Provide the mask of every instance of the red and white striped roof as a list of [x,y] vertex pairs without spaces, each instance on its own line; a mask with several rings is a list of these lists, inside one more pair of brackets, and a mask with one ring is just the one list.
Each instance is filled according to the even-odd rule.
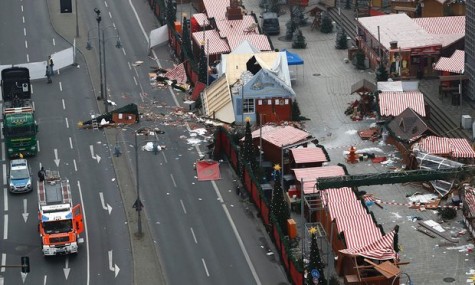
[[203,0],[204,7],[208,18],[212,18],[214,17],[216,21],[220,21],[221,20],[226,19],[226,8],[231,5],[230,4],[230,0]]
[[200,44],[204,43],[205,47],[205,54],[210,55],[228,53],[231,51],[225,39],[222,39],[219,34],[216,30],[204,30],[206,31],[201,31],[193,33],[192,36],[194,41]]
[[465,203],[468,207],[472,215],[475,215],[475,189],[470,187],[470,188],[465,190]]
[[228,36],[228,41],[230,48],[232,51],[236,49],[242,42],[246,40],[250,43],[256,48],[261,51],[272,51],[272,48],[268,38],[266,35],[264,35],[256,33],[257,34],[238,35]]
[[171,80],[176,80],[178,84],[185,84],[187,81],[187,77],[186,72],[184,67],[184,63],[182,63],[176,66],[165,74],[165,78],[166,77]]
[[451,73],[462,74],[464,70],[464,60],[465,56],[464,51],[460,50],[456,50],[452,55],[452,56],[448,58],[446,57],[441,57],[436,64],[434,68],[434,70],[451,72]]
[[438,39],[440,44],[444,47],[448,46],[461,39],[465,36],[465,16],[448,16],[444,17],[437,17],[417,18],[413,18],[416,24],[420,26],[431,35]]
[[322,148],[318,147],[314,147],[312,148],[297,148],[291,149],[291,152],[294,159],[295,163],[299,164],[302,163],[326,162],[327,160],[325,153]]
[[237,35],[244,35],[246,30],[252,26],[258,34],[258,31],[254,17],[248,15],[244,15],[242,20],[230,20],[224,19],[216,22],[216,27],[219,32],[221,37],[227,37]]
[[200,27],[205,27],[209,25],[210,24],[206,14],[204,13],[196,13],[198,14],[193,14],[193,16]]
[[315,185],[317,178],[321,177],[342,176],[346,174],[342,166],[324,166],[322,167],[315,167],[305,168],[293,169],[297,182],[302,180],[307,181],[313,181],[313,183],[305,183],[305,187],[303,188],[304,194],[308,194],[313,193],[316,191]]
[[405,109],[410,108],[412,109],[421,116],[424,117],[426,116],[423,93],[416,91],[411,91],[409,92],[383,92],[379,94],[379,103],[380,115],[384,117],[391,116],[397,116],[402,113]]
[[354,256],[361,256],[372,259],[379,260],[384,260],[395,259],[397,258],[397,254],[394,249],[394,238],[396,234],[395,229],[381,238],[370,244],[364,246],[360,248],[348,249],[340,250],[340,252],[346,254]]
[[449,155],[455,158],[475,158],[475,152],[472,148],[470,144],[466,139],[458,138],[452,138],[432,136],[428,136],[428,137],[421,139],[418,145],[421,150],[430,154],[438,154]]
[[338,232],[343,232],[344,234],[347,249],[353,249],[362,247],[371,244],[382,238],[381,230],[376,226],[370,214],[365,214],[363,215],[349,215],[337,217],[335,220],[338,228]]
[[[290,145],[301,141],[306,139],[311,135],[305,131],[296,128],[292,126],[281,126],[267,125],[262,127],[262,139],[276,146],[280,147]],[[261,133],[260,128],[252,132],[252,138],[256,138],[260,137]]]
[[363,208],[362,203],[358,200],[357,200],[355,195],[353,194],[352,200],[340,201],[334,201],[328,204],[329,213],[330,213],[331,220],[333,220],[337,218],[349,215],[351,216],[362,215],[366,215],[367,213],[365,209]]

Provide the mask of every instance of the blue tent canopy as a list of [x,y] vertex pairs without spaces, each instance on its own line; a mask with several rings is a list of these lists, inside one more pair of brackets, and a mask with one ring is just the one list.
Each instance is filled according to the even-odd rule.
[[286,52],[287,62],[288,60],[288,65],[300,65],[304,64],[304,62],[303,60],[298,54],[292,53],[285,49],[281,50]]

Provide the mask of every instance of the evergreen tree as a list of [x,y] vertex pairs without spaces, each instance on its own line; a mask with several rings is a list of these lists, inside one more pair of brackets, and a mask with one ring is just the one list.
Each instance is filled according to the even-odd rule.
[[250,165],[253,172],[256,170],[257,163],[256,162],[254,144],[253,146],[252,138],[251,127],[249,118],[246,118],[246,124],[244,140],[242,151],[241,150],[242,156],[242,160],[244,164],[246,164]]
[[328,13],[322,13],[322,22],[320,27],[320,31],[327,34],[332,32],[333,30],[333,24],[331,19]]
[[345,5],[345,7],[344,8],[349,10],[350,8],[351,10],[351,0],[346,0]]
[[294,100],[292,104],[292,120],[295,121],[300,121],[301,114],[300,109],[296,100]]
[[184,55],[183,60],[189,59],[193,59],[191,41],[190,33],[189,20],[187,20],[185,16],[183,19],[182,36],[182,52]]
[[336,49],[347,49],[348,47],[348,43],[346,31],[342,28],[341,27],[338,33],[337,32],[336,41]]
[[292,40],[293,38],[294,33],[297,28],[297,25],[293,19],[291,18],[286,24],[286,32],[285,39],[288,41]]
[[175,4],[173,0],[167,0],[166,5],[166,12],[167,22],[169,26],[173,26],[175,21],[176,21],[176,2]]
[[203,41],[200,46],[199,65],[198,74],[198,78],[199,82],[201,82],[207,85],[208,79],[208,72],[207,57],[205,51],[205,45]]
[[306,48],[306,42],[305,38],[302,33],[300,29],[297,29],[294,34],[293,37],[292,48]]
[[376,72],[376,81],[387,81],[389,77],[388,73],[384,65],[382,64],[380,64],[377,69]]
[[326,285],[327,281],[324,276],[324,265],[321,259],[316,236],[317,228],[313,227],[308,231],[311,235],[311,240],[310,253],[309,262],[307,268],[307,273],[306,284],[311,285],[315,284],[313,281],[312,270],[318,270],[318,284]]
[[356,61],[356,68],[360,70],[362,70],[366,69],[365,62],[365,55],[363,51],[362,50],[358,50],[355,55]]
[[267,0],[267,11],[273,12],[278,14],[279,16],[280,9],[280,5],[279,0]]
[[287,221],[290,217],[290,211],[288,205],[284,199],[284,193],[281,184],[281,167],[277,164],[274,168],[274,185],[272,198],[271,205],[271,212],[274,216],[282,231],[284,235],[287,235]]

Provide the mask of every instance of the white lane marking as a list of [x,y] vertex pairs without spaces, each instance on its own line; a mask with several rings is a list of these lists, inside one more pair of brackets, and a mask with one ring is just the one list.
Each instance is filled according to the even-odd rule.
[[24,12],[24,9],[22,4],[21,7],[21,11]]
[[58,157],[58,151],[55,147],[54,152],[54,157],[55,157],[54,161],[57,167],[59,167],[60,159]]
[[86,250],[87,261],[87,265],[86,269],[87,269],[86,285],[89,285],[90,281],[90,259],[88,237],[87,222],[85,209],[82,192],[79,180],[77,183],[79,191],[80,199],[82,207],[82,211],[84,227],[85,238]]
[[180,201],[184,214],[187,214],[187,212],[184,204],[182,200],[180,198]]
[[37,138],[37,147],[39,153],[40,151],[40,142]]
[[54,46],[55,46],[55,39],[53,37],[52,41]]
[[30,62],[29,55],[28,53],[26,56],[27,58],[27,62]]
[[194,240],[196,244],[198,244],[195,234],[192,227],[191,229],[190,227],[190,230],[192,234]]
[[120,270],[120,268],[114,263],[113,265],[112,254],[113,254],[112,250],[110,250],[108,251],[109,261],[109,267],[110,271],[114,272],[115,274],[115,278],[116,278]]
[[7,177],[6,168],[6,164],[4,164],[2,165],[3,169],[3,181],[4,185],[7,185]]
[[8,214],[5,214],[4,217],[4,231],[3,238],[4,240],[8,239]]
[[173,184],[176,189],[177,185],[174,178],[173,174],[170,174],[170,176],[172,180]]
[[133,78],[136,86],[137,84],[138,86],[138,84],[137,80],[135,76],[133,76]]
[[1,148],[2,146],[2,155],[1,153],[2,157],[2,160],[5,160],[6,151],[5,150],[5,145],[2,141]]
[[73,138],[69,137],[70,148],[73,149],[73,146],[72,139]]
[[69,123],[68,118],[65,118],[66,127],[69,128]]
[[104,210],[108,211],[109,215],[111,214],[112,208],[108,203],[106,205],[103,194],[102,192],[99,192],[99,194],[102,206]]
[[76,172],[78,171],[76,161],[77,160],[73,159],[74,168]]
[[168,163],[168,160],[167,159],[164,151],[161,152],[164,158],[165,163]]
[[109,10],[109,16],[111,20],[112,18],[112,16],[110,11]]
[[23,199],[23,213],[22,215],[24,219],[24,220],[26,224],[29,214],[27,211],[27,199]]
[[46,285],[47,283],[47,275],[45,275],[44,278],[44,283],[42,284]]
[[26,38],[27,35],[26,28],[24,28],[24,35]]
[[25,18],[26,17],[22,16],[22,22],[25,23]]
[[106,1],[104,1],[104,4],[107,9],[108,5]]
[[64,111],[66,109],[65,105],[65,101],[66,100],[62,99],[62,103],[63,109]]
[[202,262],[207,276],[208,278],[210,276],[209,272],[207,268],[205,260],[202,258]]
[[8,189],[6,188],[4,188],[4,211],[8,211]]
[[6,266],[5,268],[6,262],[6,253],[2,253],[1,264],[1,272],[5,272]]
[[28,49],[28,42],[29,41],[25,40],[25,48]]
[[63,271],[65,275],[65,279],[67,280],[70,272],[69,263],[69,258],[70,257],[66,256],[65,263],[65,268],[64,266]]
[[62,91],[62,82],[60,80],[59,85],[60,91]]

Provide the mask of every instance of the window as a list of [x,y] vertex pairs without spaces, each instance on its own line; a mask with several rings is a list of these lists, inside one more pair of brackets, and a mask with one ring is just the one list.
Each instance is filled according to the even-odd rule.
[[243,104],[243,112],[246,113],[255,113],[255,110],[254,99],[244,99]]

